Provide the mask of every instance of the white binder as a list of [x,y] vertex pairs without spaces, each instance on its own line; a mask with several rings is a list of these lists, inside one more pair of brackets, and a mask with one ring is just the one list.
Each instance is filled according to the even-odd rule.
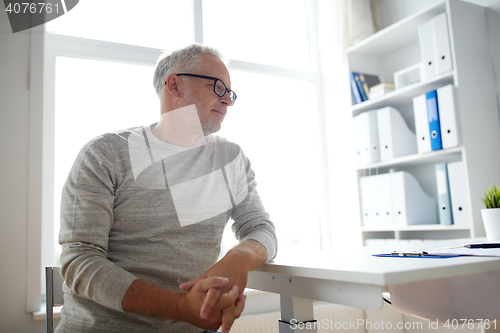
[[357,117],[353,117],[353,123],[355,139],[355,148],[356,160],[356,164],[359,165],[365,164],[364,159],[364,155],[362,154],[363,146],[362,140],[363,142],[360,126],[359,116],[355,116]]
[[377,122],[377,117],[376,110],[372,110],[370,111],[364,112],[357,116],[358,118],[358,124],[361,155],[360,161],[364,164],[374,163],[380,161],[379,144]]
[[434,18],[419,25],[418,29],[421,57],[424,69],[424,78],[430,78],[439,74],[452,70],[452,64],[450,43],[447,20],[446,13],[442,13]]
[[439,216],[439,221],[441,225],[449,225],[453,224],[453,220],[452,213],[450,195],[447,168],[445,163],[440,163],[435,165],[437,189],[438,212]]
[[418,153],[424,153],[432,151],[430,139],[429,125],[427,111],[427,105],[426,96],[427,95],[423,94],[413,98],[413,107],[415,123],[416,138]]
[[457,120],[456,101],[455,102],[454,86],[451,84],[437,89],[440,125],[441,133],[441,137],[443,149],[459,146],[460,142],[460,137],[458,124]]
[[372,193],[371,186],[371,180],[369,176],[360,177],[359,181],[361,201],[362,225],[366,227],[370,227],[373,226],[372,221],[372,208],[371,191]]
[[406,171],[390,173],[391,177],[394,217],[395,227],[403,227],[408,225],[431,224],[435,224],[438,222],[437,215],[437,207],[436,200],[430,196],[423,190],[415,177]]
[[424,78],[430,78],[437,75],[438,71],[434,38],[434,24],[432,20],[430,20],[423,23],[418,26],[418,31],[421,57],[423,64],[424,72],[423,70]]
[[392,107],[387,107],[377,110],[377,118],[380,154],[380,161],[389,160],[398,157],[417,153],[417,147],[415,134],[409,129],[403,117],[399,111]]
[[467,195],[468,191],[466,187],[466,182],[464,165],[462,161],[458,162],[448,163],[447,166],[451,200],[454,225],[469,226],[470,224],[470,210],[469,203],[467,199]]
[[393,228],[394,224],[393,217],[392,198],[391,175],[386,173],[387,174],[381,174],[368,177],[370,183],[371,213],[371,226],[379,228]]
[[452,70],[452,63],[450,47],[450,42],[449,37],[447,20],[446,13],[442,13],[432,19],[433,25],[434,44],[436,53],[437,73],[440,74]]
[[361,201],[362,211],[362,218],[363,226],[367,226],[381,228],[393,228],[394,224],[392,202],[391,174],[381,174],[379,175],[368,176],[360,178]]
[[423,191],[420,185],[414,176],[407,172],[403,171],[369,176],[360,178],[360,187],[362,218],[362,224],[366,227],[389,228],[421,224],[434,224],[438,223],[437,207],[436,200]]

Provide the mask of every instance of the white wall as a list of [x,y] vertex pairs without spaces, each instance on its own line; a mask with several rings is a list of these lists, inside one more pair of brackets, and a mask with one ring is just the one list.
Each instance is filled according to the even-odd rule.
[[500,36],[500,1],[498,1],[497,9],[495,10],[488,9],[488,22],[490,37],[490,43],[495,73],[496,86],[497,96],[497,103],[500,111],[500,38],[497,36]]
[[0,332],[44,332],[45,322],[32,322],[32,315],[25,312],[26,288],[27,242],[28,161],[29,121],[29,92],[27,88],[29,61],[29,55],[30,37],[29,32],[12,33],[6,12],[2,10],[0,14],[0,154],[0,294]]

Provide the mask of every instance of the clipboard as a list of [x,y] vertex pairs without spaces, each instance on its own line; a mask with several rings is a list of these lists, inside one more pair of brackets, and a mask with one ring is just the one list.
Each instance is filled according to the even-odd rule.
[[439,248],[423,250],[393,251],[390,253],[374,254],[371,256],[401,258],[446,258],[474,256],[479,257],[500,257],[500,242],[495,242],[493,243],[485,243],[467,244],[463,246],[455,247]]
[[380,257],[403,258],[415,258],[436,259],[451,258],[455,257],[459,257],[462,255],[458,254],[431,254],[426,251],[394,251],[390,253],[374,254],[372,256]]

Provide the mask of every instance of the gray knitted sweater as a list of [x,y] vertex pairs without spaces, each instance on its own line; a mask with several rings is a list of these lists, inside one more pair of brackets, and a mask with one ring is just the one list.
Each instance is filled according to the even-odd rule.
[[122,309],[122,300],[131,283],[139,278],[147,282],[167,289],[179,291],[179,285],[199,275],[215,264],[219,256],[223,229],[230,218],[234,220],[232,228],[238,241],[252,239],[258,241],[266,248],[268,262],[276,256],[277,244],[274,226],[265,211],[256,190],[255,178],[249,161],[238,146],[214,134],[199,146],[190,148],[174,146],[156,139],[148,126],[98,136],[82,148],[72,168],[63,190],[61,208],[61,228],[59,241],[62,246],[61,262],[63,267],[65,302],[57,332],[198,332],[203,331],[186,323],[125,313]]

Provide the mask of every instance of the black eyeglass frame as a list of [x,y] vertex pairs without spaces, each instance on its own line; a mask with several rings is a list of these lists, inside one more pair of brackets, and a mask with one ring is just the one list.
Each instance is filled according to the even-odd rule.
[[[236,101],[237,97],[236,93],[232,90],[228,89],[224,82],[220,79],[215,77],[201,75],[188,73],[180,73],[174,75],[181,76],[187,76],[200,78],[213,80],[214,82],[213,90],[216,95],[220,97],[224,96],[226,92],[228,93],[231,99],[232,103],[231,105],[234,105],[235,101]],[[216,91],[216,86],[218,81],[222,82],[223,88],[222,95],[218,94]],[[166,80],[165,83],[166,85]]]

